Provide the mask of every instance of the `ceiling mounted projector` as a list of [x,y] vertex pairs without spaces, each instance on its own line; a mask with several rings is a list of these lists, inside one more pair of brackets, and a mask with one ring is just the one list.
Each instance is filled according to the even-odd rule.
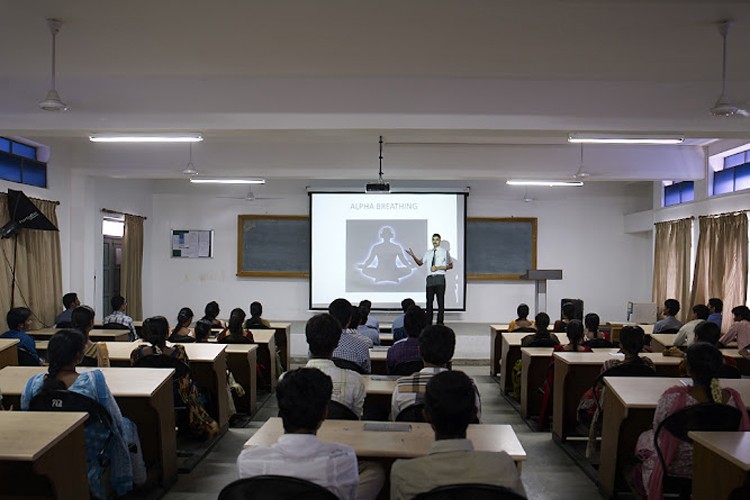
[[56,42],[56,37],[62,24],[61,20],[53,19],[47,19],[48,26],[52,36],[52,56],[51,79],[51,87],[47,94],[46,98],[37,104],[44,111],[67,111],[67,106],[61,99],[55,87]]
[[378,182],[374,183],[370,183],[366,184],[365,189],[365,193],[376,194],[385,194],[390,192],[390,185],[383,180],[382,164],[383,162],[383,138],[381,135],[379,138],[379,169]]

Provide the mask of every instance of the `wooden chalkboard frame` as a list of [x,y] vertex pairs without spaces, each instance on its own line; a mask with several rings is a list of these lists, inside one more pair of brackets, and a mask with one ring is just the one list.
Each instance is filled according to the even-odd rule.
[[[471,222],[487,222],[500,224],[513,223],[530,223],[532,227],[532,269],[537,269],[537,228],[538,218],[509,217],[501,218],[479,217],[471,217],[467,219],[467,231]],[[472,281],[487,281],[494,280],[498,281],[507,280],[521,280],[522,274],[504,274],[482,273],[466,273],[467,280]],[[471,253],[471,248],[467,248],[466,253]]]
[[242,269],[244,247],[243,242],[243,228],[246,220],[276,220],[280,221],[301,220],[305,220],[309,222],[309,216],[277,215],[238,215],[237,257],[237,271],[236,276],[241,277],[270,277],[293,278],[305,278],[309,277],[309,272],[260,271],[250,271]]

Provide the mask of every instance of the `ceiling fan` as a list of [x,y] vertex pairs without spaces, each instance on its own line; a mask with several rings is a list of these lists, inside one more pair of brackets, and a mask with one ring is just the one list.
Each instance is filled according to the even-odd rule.
[[65,111],[68,109],[66,104],[61,99],[55,87],[56,51],[56,38],[62,24],[61,20],[51,18],[47,20],[48,27],[52,36],[52,54],[51,77],[51,87],[47,94],[45,99],[39,102],[38,105],[43,111],[55,111],[53,112]]
[[746,117],[750,117],[750,113],[746,107],[731,101],[726,96],[726,81],[727,59],[727,41],[729,32],[732,25],[732,20],[726,20],[718,22],[718,29],[723,39],[722,64],[722,92],[710,111],[713,116],[722,117],[728,117],[737,115]]
[[245,201],[252,202],[258,200],[272,200],[281,199],[281,197],[272,197],[256,196],[252,190],[252,188],[249,188],[247,194],[244,196],[218,196],[215,198],[243,200]]
[[189,160],[184,169],[182,170],[182,174],[189,176],[193,176],[199,173],[197,169],[194,165],[192,161],[192,143],[188,143],[189,145]]
[[581,142],[580,147],[580,160],[578,169],[573,177],[578,180],[584,180],[591,176],[592,174],[584,169],[583,149],[583,145]]

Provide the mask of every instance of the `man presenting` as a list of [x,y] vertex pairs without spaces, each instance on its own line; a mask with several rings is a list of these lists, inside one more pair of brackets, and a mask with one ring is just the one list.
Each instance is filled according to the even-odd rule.
[[435,296],[437,296],[438,307],[437,320],[437,324],[444,324],[444,300],[446,287],[445,272],[454,267],[448,251],[441,247],[441,236],[435,232],[432,237],[432,241],[433,249],[428,250],[422,259],[418,258],[410,247],[408,253],[418,266],[422,266],[426,261],[430,267],[426,280],[426,312],[429,319],[429,324],[432,324],[433,304]]

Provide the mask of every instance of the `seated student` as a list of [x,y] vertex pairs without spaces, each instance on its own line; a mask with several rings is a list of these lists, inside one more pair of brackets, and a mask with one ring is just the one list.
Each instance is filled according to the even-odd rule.
[[393,371],[398,364],[422,359],[419,352],[419,342],[418,338],[423,329],[427,326],[427,319],[424,310],[415,304],[406,313],[404,322],[404,326],[408,336],[404,339],[397,341],[388,349],[387,356],[387,369],[389,373],[393,373]]
[[194,315],[192,309],[185,307],[180,309],[178,314],[175,328],[173,329],[169,338],[168,337],[169,342],[176,343],[192,343],[197,340],[191,335],[191,331],[189,327],[193,320]]
[[[750,430],[750,423],[745,404],[736,390],[729,388],[721,388],[717,376],[722,363],[722,356],[718,349],[710,344],[699,342],[688,348],[686,357],[688,368],[692,381],[691,385],[678,384],[666,390],[658,401],[653,420],[653,429],[643,432],[638,439],[635,452],[639,462],[633,470],[633,485],[638,493],[649,498],[662,498],[663,477],[665,473],[655,450],[654,433],[659,424],[672,414],[686,407],[702,403],[712,403],[727,404],[741,410],[742,418],[739,430],[744,431]],[[668,470],[669,475],[688,478],[692,477],[692,444],[678,440],[668,432],[661,432],[660,437],[660,445]]]
[[467,426],[476,418],[477,410],[472,394],[472,381],[465,373],[456,371],[447,371],[434,375],[427,384],[425,394],[425,417],[433,429],[436,438],[427,455],[409,460],[396,460],[391,469],[391,488],[390,499],[395,500],[407,500],[438,487],[455,484],[485,484],[508,487],[523,496],[525,491],[517,468],[512,458],[505,451],[497,452],[475,451],[472,441],[466,438]]
[[276,395],[285,433],[271,447],[259,446],[243,449],[237,460],[239,477],[244,478],[262,475],[276,475],[300,478],[317,484],[333,492],[340,500],[375,499],[380,491],[385,479],[384,472],[380,466],[370,463],[360,467],[354,449],[349,446],[319,441],[315,434],[327,416],[327,406],[332,394],[333,385],[329,376],[317,369],[299,368],[286,373],[277,386]]
[[739,306],[732,309],[733,318],[735,322],[721,338],[719,342],[725,346],[734,341],[736,341],[741,354],[750,347],[750,309],[745,305]]
[[373,342],[373,346],[380,346],[380,341],[379,330],[371,326],[367,325],[368,311],[366,307],[360,306],[353,308],[352,323],[357,325],[356,329],[358,334],[368,338]]
[[106,343],[102,342],[92,342],[89,337],[89,333],[93,329],[95,314],[94,310],[88,306],[83,305],[75,308],[71,316],[71,326],[82,333],[84,337],[85,343],[84,357],[81,364],[85,366],[110,367],[110,362]]
[[522,347],[553,347],[560,343],[556,335],[550,334],[548,330],[550,319],[548,315],[542,312],[536,315],[535,320],[536,333],[525,336],[521,339],[521,343]]
[[557,344],[553,346],[553,352],[592,352],[590,347],[583,345],[584,335],[584,329],[583,324],[580,320],[574,319],[568,323],[566,330],[566,335],[568,339],[568,344],[565,345]]
[[[423,329],[418,338],[420,355],[424,363],[424,369],[409,376],[399,378],[392,394],[390,419],[395,419],[401,411],[412,405],[424,403],[426,385],[434,375],[448,370],[448,364],[452,358],[455,350],[455,334],[452,329],[443,325],[429,325]],[[481,417],[481,401],[478,389],[474,386],[474,398],[477,411],[476,416],[478,421]]]
[[[67,390],[91,398],[103,406],[110,415],[112,422],[111,430],[113,434],[104,451],[104,456],[100,456],[100,452],[109,432],[99,424],[85,426],[85,438],[89,487],[95,498],[108,499],[107,491],[110,487],[118,497],[124,495],[133,489],[134,484],[142,484],[146,478],[145,466],[141,453],[131,453],[128,448],[133,444],[136,450],[141,449],[136,426],[128,419],[123,417],[118,405],[108,387],[103,373],[98,369],[79,373],[75,370],[84,355],[85,343],[83,335],[75,330],[61,330],[50,338],[47,353],[49,363],[48,372],[35,375],[28,381],[21,397],[21,408],[27,411],[34,396],[58,390]],[[105,462],[109,464],[106,475],[104,466]]]
[[[131,365],[136,365],[140,359],[150,355],[163,355],[189,365],[189,359],[183,345],[177,344],[171,346],[167,344],[167,339],[169,328],[167,320],[162,316],[156,316],[145,320],[143,326],[144,340],[149,343],[140,345],[133,350],[130,356]],[[194,435],[210,438],[218,434],[220,429],[217,423],[207,412],[201,400],[205,399],[200,394],[198,388],[191,380],[189,375],[172,380],[176,387],[176,392],[182,403],[188,407],[190,429]]]
[[567,327],[568,323],[574,319],[575,311],[574,305],[570,302],[566,302],[562,307],[562,317],[560,320],[556,320],[553,326],[553,332],[565,332]]
[[205,306],[204,313],[204,317],[200,319],[202,319],[210,321],[214,327],[223,328],[225,327],[224,323],[218,318],[220,311],[219,304],[215,301],[211,301]]
[[688,346],[692,345],[694,341],[695,329],[698,325],[707,320],[710,313],[708,306],[701,304],[693,305],[692,312],[692,318],[680,328],[673,342],[673,346]]
[[528,319],[529,310],[529,306],[525,303],[521,303],[517,308],[517,318],[509,323],[508,328],[508,332],[512,332],[520,328],[534,328],[534,323]]
[[71,292],[65,294],[62,299],[65,310],[58,315],[55,319],[55,324],[58,328],[69,327],[73,310],[81,305],[76,293]]
[[369,348],[372,347],[372,342],[349,328],[352,316],[352,305],[347,299],[339,298],[330,303],[328,309],[328,313],[334,317],[341,325],[342,333],[338,345],[331,356],[335,359],[341,359],[352,362],[358,365],[365,374],[371,372],[371,364],[369,352]]
[[403,313],[395,318],[392,323],[392,328],[393,339],[394,343],[399,340],[406,338],[407,334],[404,328],[404,321],[406,313],[411,306],[415,305],[414,299],[407,298],[401,301],[401,306]]
[[590,313],[585,316],[584,320],[585,328],[586,328],[585,339],[582,345],[592,348],[612,348],[615,346],[599,332],[600,318],[596,313]]
[[722,313],[723,309],[723,301],[718,298],[710,298],[707,305],[710,313],[707,320],[716,324],[721,330],[723,317]]
[[244,310],[240,308],[236,308],[231,311],[228,326],[217,337],[217,342],[221,343],[240,344],[251,344],[254,340],[251,332],[246,332],[243,328],[246,316]]
[[244,327],[246,330],[255,328],[260,329],[271,329],[271,323],[261,317],[263,312],[262,304],[256,300],[250,304],[249,310],[251,317],[246,320]]
[[665,331],[677,331],[682,327],[682,323],[674,317],[680,312],[680,304],[678,300],[674,299],[667,299],[664,303],[664,308],[662,312],[664,318],[656,322],[654,326],[653,333],[660,333]]
[[37,365],[41,365],[41,359],[36,350],[34,339],[25,332],[30,330],[32,325],[31,312],[28,308],[22,307],[10,309],[6,317],[9,330],[2,334],[0,338],[11,339],[19,339],[18,346],[26,351]]
[[371,310],[372,304],[370,300],[365,299],[365,300],[360,301],[359,306],[362,311],[365,317],[365,324],[370,328],[375,330],[379,332],[380,328],[379,321],[375,316],[371,315]]
[[[715,323],[708,321],[704,321],[695,328],[695,336],[694,343],[701,342],[708,343],[718,348],[720,347],[719,340],[721,336],[720,329]],[[672,356],[685,358],[685,352],[675,347],[663,351],[663,355],[668,356]],[[679,376],[683,377],[688,376],[687,365],[684,358],[678,367]],[[723,364],[732,367],[736,368],[737,364],[736,360],[722,353],[723,360]],[[725,378],[725,372],[721,372],[721,378]]]
[[200,319],[202,320],[197,321],[194,329],[195,339],[196,343],[205,343],[209,342],[209,338],[212,332],[212,323],[209,321]]
[[310,319],[306,324],[305,333],[311,356],[306,366],[308,368],[317,368],[330,377],[333,384],[332,400],[339,402],[350,409],[360,418],[362,417],[364,401],[366,394],[364,380],[361,375],[351,370],[338,368],[331,359],[334,350],[337,346],[342,333],[338,321],[329,314],[319,314]]
[[113,312],[103,319],[103,325],[116,324],[127,326],[131,333],[131,340],[137,339],[138,337],[132,318],[124,313],[127,306],[125,298],[119,295],[113,296],[110,302]]

